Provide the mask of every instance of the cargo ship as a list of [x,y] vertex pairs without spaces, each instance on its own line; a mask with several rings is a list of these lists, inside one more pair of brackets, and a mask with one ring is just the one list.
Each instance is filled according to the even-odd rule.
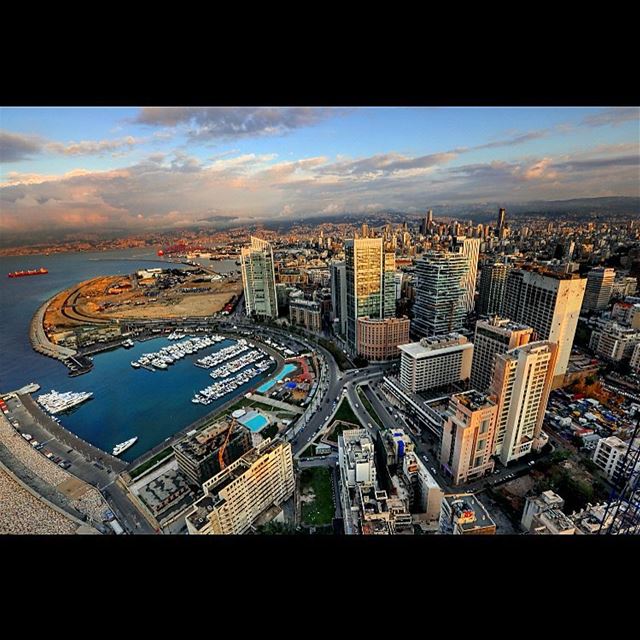
[[23,271],[17,271],[8,273],[8,277],[13,278],[19,277],[41,275],[48,274],[48,270],[44,268],[34,269]]

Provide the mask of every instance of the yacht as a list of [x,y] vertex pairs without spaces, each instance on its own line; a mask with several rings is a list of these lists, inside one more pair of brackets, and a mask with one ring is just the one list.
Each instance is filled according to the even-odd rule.
[[138,437],[136,436],[122,443],[116,445],[113,450],[112,453],[113,456],[117,456],[119,455],[131,447],[138,441]]

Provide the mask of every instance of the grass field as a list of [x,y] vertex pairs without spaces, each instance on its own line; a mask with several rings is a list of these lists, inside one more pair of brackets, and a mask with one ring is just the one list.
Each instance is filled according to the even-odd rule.
[[363,405],[372,418],[378,425],[379,427],[383,428],[382,421],[374,409],[371,403],[365,395],[363,390],[359,386],[357,390],[358,397],[362,400]]
[[317,467],[315,468],[303,469],[301,475],[301,497],[314,495],[314,499],[310,501],[302,500],[302,522],[307,525],[320,526],[331,524],[333,518],[334,512],[333,492],[331,482],[331,475],[329,469],[325,467]]

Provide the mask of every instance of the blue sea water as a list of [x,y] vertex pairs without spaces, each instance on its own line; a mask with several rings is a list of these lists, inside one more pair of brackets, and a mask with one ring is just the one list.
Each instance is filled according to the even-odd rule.
[[[228,397],[206,406],[190,402],[194,393],[212,383],[207,370],[194,366],[193,361],[232,343],[226,341],[180,360],[163,372],[132,368],[129,363],[142,353],[156,351],[170,342],[165,337],[139,343],[130,349],[119,349],[95,355],[93,370],[84,375],[72,378],[63,364],[33,351],[29,339],[29,326],[33,315],[39,306],[58,292],[80,281],[101,275],[130,273],[140,268],[153,266],[180,267],[158,259],[152,250],[133,249],[122,251],[0,258],[0,391],[13,390],[31,382],[39,383],[42,388],[35,396],[53,389],[60,391],[91,391],[95,396],[66,415],[60,416],[63,425],[86,440],[109,452],[114,445],[136,435],[139,441],[121,456],[125,460],[132,460],[224,402]],[[47,275],[13,279],[6,276],[8,272],[43,266],[50,271]],[[217,271],[226,272],[237,269],[233,260],[211,263]],[[264,374],[255,378],[237,391],[238,395],[245,393],[264,378]]]

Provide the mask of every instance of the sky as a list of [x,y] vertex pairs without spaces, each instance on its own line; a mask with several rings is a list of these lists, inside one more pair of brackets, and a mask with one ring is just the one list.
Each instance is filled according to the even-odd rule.
[[188,107],[126,108],[0,108],[0,234],[22,234],[35,230],[120,229],[141,230],[178,228],[190,225],[214,225],[223,220],[243,225],[260,221],[385,210],[417,212],[443,205],[522,202],[608,196],[640,196],[640,108],[496,108],[392,107],[384,108],[270,107],[222,108]]

